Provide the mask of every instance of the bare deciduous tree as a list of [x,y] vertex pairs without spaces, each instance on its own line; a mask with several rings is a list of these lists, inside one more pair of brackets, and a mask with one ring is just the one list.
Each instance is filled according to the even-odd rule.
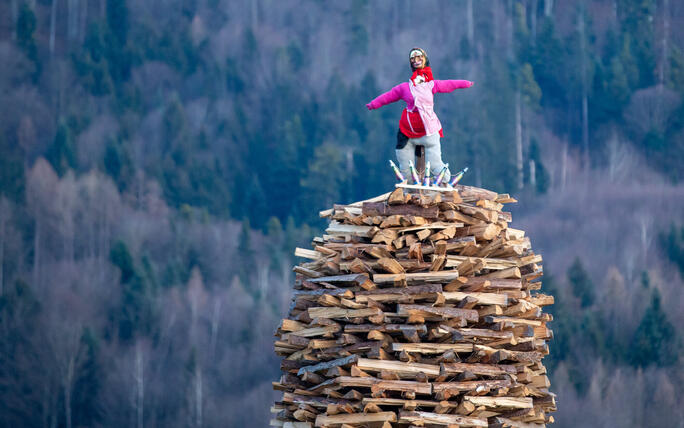
[[466,6],[467,28],[467,36],[470,48],[473,49],[474,47],[474,26],[473,5],[472,0],[467,0]]
[[52,203],[58,181],[58,177],[47,161],[43,158],[39,158],[29,172],[27,180],[27,205],[35,223],[34,238],[33,283],[37,285],[40,284],[41,255],[42,247],[42,239],[46,226],[53,221],[53,211]]
[[588,102],[588,86],[587,53],[586,18],[586,12],[584,2],[581,0],[580,5],[578,20],[579,45],[580,63],[581,108],[582,126],[582,143],[584,160],[582,165],[586,171],[589,167],[589,143]]
[[610,181],[615,182],[624,182],[629,176],[636,166],[636,161],[635,156],[629,146],[625,143],[620,141],[616,131],[613,129],[606,145],[608,165],[608,176]]
[[57,17],[57,6],[58,0],[52,0],[51,3],[50,24],[49,39],[49,51],[51,58],[54,54],[55,44],[56,35]]
[[3,294],[4,288],[4,267],[5,259],[4,255],[7,225],[9,219],[11,215],[11,209],[10,202],[4,197],[0,196],[0,298]]
[[207,301],[208,296],[205,290],[202,275],[198,267],[196,266],[192,268],[191,275],[187,288],[187,297],[190,308],[190,317],[189,342],[195,346],[199,345],[197,336],[198,320],[200,313],[204,313],[204,307]]
[[[17,138],[19,145],[23,150],[26,156],[33,151],[37,141],[36,131],[34,125],[32,117],[28,115],[24,115],[21,119],[17,133]],[[25,163],[28,163],[27,158],[25,156]]]
[[665,85],[667,77],[668,65],[670,57],[669,54],[670,20],[670,0],[662,0],[661,7],[662,10],[661,15],[662,25],[661,48],[661,55],[659,56],[658,73],[658,82],[661,87]]
[[642,258],[642,264],[646,267],[648,252],[653,240],[653,231],[654,219],[649,213],[643,212],[638,215],[639,232],[641,248]]
[[632,96],[628,105],[625,110],[624,115],[625,120],[630,130],[634,133],[636,138],[640,140],[644,138],[648,132],[664,133],[667,125],[667,121],[680,102],[680,96],[675,92],[667,88],[659,86],[655,86],[636,91]]
[[135,362],[134,375],[133,375],[135,382],[135,397],[136,421],[136,428],[143,428],[144,424],[144,406],[145,390],[144,367],[144,355],[142,343],[137,341],[135,348]]

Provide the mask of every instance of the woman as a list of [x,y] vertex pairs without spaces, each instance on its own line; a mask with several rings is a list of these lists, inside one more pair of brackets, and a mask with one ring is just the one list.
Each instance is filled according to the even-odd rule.
[[[405,177],[410,177],[409,161],[413,160],[416,146],[421,145],[425,146],[426,159],[430,164],[433,177],[439,174],[444,166],[441,156],[440,138],[443,137],[442,126],[434,111],[434,103],[433,94],[438,93],[449,93],[456,89],[471,87],[474,83],[466,80],[434,80],[432,74],[428,57],[423,49],[415,48],[410,50],[409,59],[413,73],[410,80],[396,86],[389,91],[379,96],[366,105],[369,110],[376,109],[399,100],[405,101],[407,105],[401,116],[397,138],[396,153],[400,170]],[[448,182],[450,178],[450,173],[447,169],[443,182]]]

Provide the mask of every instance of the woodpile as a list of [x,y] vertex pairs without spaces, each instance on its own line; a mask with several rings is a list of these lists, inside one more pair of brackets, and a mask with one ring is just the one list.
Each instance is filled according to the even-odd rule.
[[295,254],[307,260],[296,267],[295,289],[288,318],[283,320],[276,333],[275,352],[282,357],[282,378],[272,386],[284,394],[271,409],[276,415],[270,424],[287,428],[314,427],[542,427],[554,421],[550,413],[557,408],[542,359],[547,353],[552,331],[546,325],[553,318],[541,308],[553,304],[553,297],[541,293],[542,257],[534,253],[524,231],[508,227],[512,215],[502,210],[505,203],[516,201],[508,196],[470,186],[457,186],[455,191],[408,193],[401,188],[372,200],[346,205],[336,205],[320,215],[331,220],[323,236],[314,238],[313,249],[296,249]]

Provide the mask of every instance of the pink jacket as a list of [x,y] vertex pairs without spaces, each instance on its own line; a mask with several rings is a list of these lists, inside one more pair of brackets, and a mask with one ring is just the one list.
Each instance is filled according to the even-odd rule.
[[[407,105],[406,110],[410,112],[414,111],[416,107],[415,103],[415,99],[408,82],[404,82],[394,87],[388,92],[382,94],[366,105],[369,110],[376,109],[383,106],[397,101],[401,99],[405,101]],[[474,83],[466,80],[433,80],[427,83],[435,83],[432,86],[432,94],[439,93],[449,93],[456,89],[465,88],[469,88]],[[420,112],[428,135],[441,130],[441,123],[434,113],[427,115]],[[431,104],[428,109],[432,111]]]

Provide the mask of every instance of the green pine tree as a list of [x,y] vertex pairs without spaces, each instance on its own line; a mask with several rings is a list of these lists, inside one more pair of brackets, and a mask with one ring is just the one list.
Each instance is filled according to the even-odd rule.
[[76,168],[76,154],[74,140],[69,127],[64,120],[60,120],[55,138],[46,155],[47,160],[49,161],[57,173],[61,176],[65,174],[70,169]]
[[679,269],[681,277],[684,277],[684,226],[676,227],[674,223],[672,223],[667,234],[661,233],[659,239],[661,244],[667,256],[672,262],[676,264]]
[[578,257],[576,257],[573,263],[567,272],[567,277],[570,283],[573,295],[580,299],[581,308],[589,307],[594,303],[595,297],[594,285]]
[[16,37],[16,43],[26,56],[34,65],[33,76],[33,80],[37,79],[40,73],[40,64],[38,58],[38,51],[35,37],[35,33],[37,26],[37,21],[35,13],[28,2],[22,2],[17,21]]
[[303,202],[305,206],[322,208],[330,206],[339,200],[341,192],[341,185],[344,181],[344,161],[343,156],[338,147],[332,144],[324,144],[326,145],[316,147],[313,159],[309,163],[308,168],[305,174],[301,180]]
[[[529,155],[529,159],[535,162],[535,177],[536,191],[541,194],[546,193],[549,186],[550,177],[543,163],[540,147],[536,139],[533,138],[530,145]],[[527,172],[531,175],[531,170]]]
[[15,202],[19,202],[24,198],[25,179],[23,163],[23,157],[20,146],[16,144],[7,144],[4,133],[0,132],[0,194]]
[[155,329],[156,319],[153,290],[144,274],[137,267],[124,241],[117,241],[110,250],[110,262],[120,270],[121,300],[117,309],[115,309],[112,317],[116,324],[115,327],[120,339],[125,340],[130,340],[139,335],[150,335]]
[[254,251],[252,245],[251,235],[250,218],[244,217],[242,223],[240,233],[238,240],[238,245],[237,249],[238,255],[238,274],[243,285],[249,284],[249,273],[254,269],[252,269],[254,261]]
[[273,216],[269,218],[266,226],[269,245],[270,249],[271,265],[272,268],[276,268],[282,260],[282,247],[284,240],[284,233],[282,225],[280,221],[277,217]]
[[661,304],[661,297],[657,288],[653,288],[649,305],[634,335],[631,348],[632,352],[632,361],[633,365],[641,367],[652,365],[664,366],[674,364],[677,360],[678,353],[677,352],[678,342],[677,333],[674,327],[668,319],[666,314],[663,310]]
[[133,174],[133,165],[129,154],[123,144],[115,140],[110,140],[110,141],[105,150],[103,160],[105,172],[115,181],[120,191],[121,190],[125,190]]
[[85,327],[81,339],[85,350],[81,369],[74,385],[73,400],[73,420],[78,422],[78,426],[92,426],[97,425],[102,416],[102,411],[101,407],[98,403],[98,396],[105,373],[100,360],[100,342],[93,328]]

